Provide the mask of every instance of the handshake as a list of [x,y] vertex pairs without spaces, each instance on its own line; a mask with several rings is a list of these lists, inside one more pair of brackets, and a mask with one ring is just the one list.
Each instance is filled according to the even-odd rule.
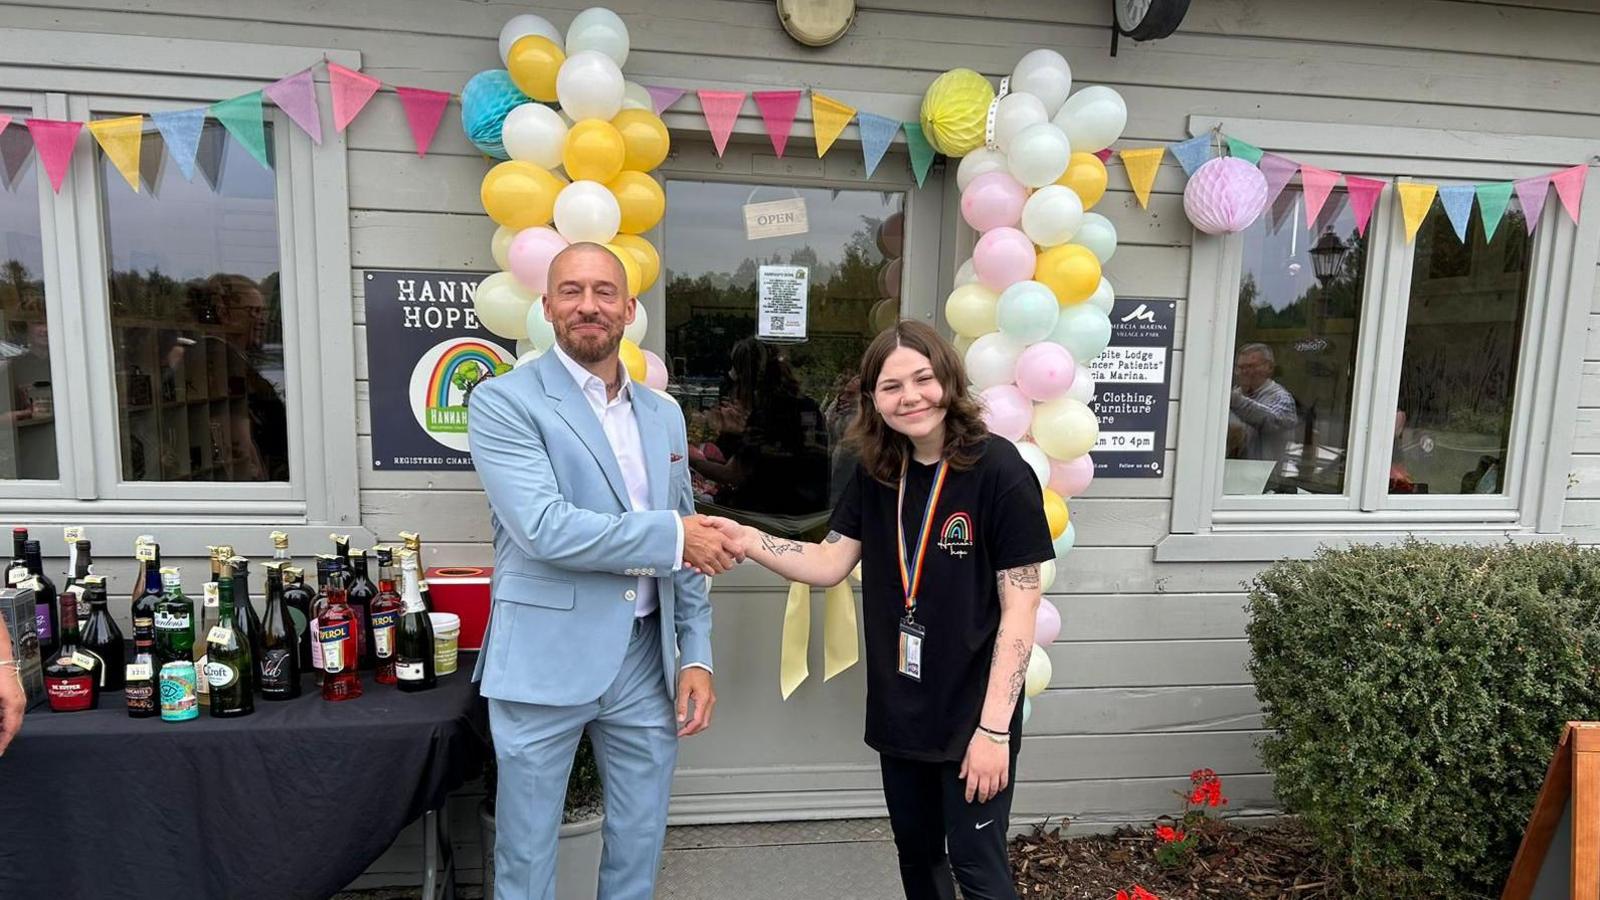
[[709,576],[722,574],[744,560],[748,552],[747,543],[753,539],[755,530],[724,517],[698,515],[683,516],[682,523],[684,532],[683,563],[685,567]]

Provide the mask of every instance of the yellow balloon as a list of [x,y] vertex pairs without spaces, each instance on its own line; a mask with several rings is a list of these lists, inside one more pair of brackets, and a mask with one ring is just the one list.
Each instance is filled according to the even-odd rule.
[[1103,162],[1092,153],[1072,153],[1066,170],[1056,183],[1072,189],[1079,195],[1084,209],[1088,210],[1101,200],[1107,188],[1107,171]]
[[563,168],[573,180],[586,180],[604,183],[614,178],[622,171],[625,151],[622,135],[608,122],[597,119],[587,119],[577,122],[569,131],[562,152]]
[[546,225],[552,221],[556,197],[567,184],[565,179],[531,162],[512,160],[497,164],[485,176],[480,187],[480,198],[487,213],[498,224],[517,230]]
[[646,358],[637,344],[625,338],[621,342],[619,348],[619,356],[631,379],[635,381],[643,382],[646,378],[647,368]]
[[984,77],[972,69],[956,68],[937,76],[926,92],[921,106],[920,121],[924,135],[937,151],[951,157],[960,157],[984,145],[987,112],[996,95],[994,89]]
[[1098,288],[1102,273],[1099,259],[1086,247],[1073,244],[1062,244],[1042,251],[1038,254],[1034,279],[1044,284],[1052,290],[1061,306],[1066,306],[1082,302],[1092,296]]
[[662,219],[665,207],[665,194],[659,183],[651,176],[639,171],[624,171],[606,182],[606,187],[616,197],[621,213],[619,232],[635,234],[650,230]]
[[885,298],[877,302],[869,311],[869,325],[870,333],[875,335],[896,326],[900,316],[900,301],[895,298]]
[[642,289],[642,269],[634,255],[631,251],[614,243],[605,245],[624,267],[628,284],[629,296],[637,297]]
[[649,290],[659,276],[660,266],[660,257],[655,248],[645,239],[639,235],[619,233],[613,240],[613,244],[629,251],[638,263],[641,270],[641,282],[639,293]]
[[1043,491],[1043,501],[1048,525],[1052,540],[1059,538],[1066,528],[1070,520],[1070,516],[1067,503],[1058,493],[1046,487]]
[[957,335],[969,338],[976,338],[997,330],[997,306],[1000,295],[980,283],[971,283],[956,287],[947,299],[945,307],[946,318],[951,328]]
[[515,42],[507,53],[506,64],[512,81],[522,93],[538,101],[553,102],[557,100],[556,82],[559,71],[566,58],[564,51],[548,38],[540,35],[526,35]]
[[624,169],[645,172],[652,171],[666,159],[670,148],[670,139],[668,130],[660,118],[647,109],[624,109],[610,122],[621,135],[625,145]]

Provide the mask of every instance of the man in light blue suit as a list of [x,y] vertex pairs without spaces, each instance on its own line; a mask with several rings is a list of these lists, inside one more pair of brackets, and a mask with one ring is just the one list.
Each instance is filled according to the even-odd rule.
[[574,244],[553,260],[543,309],[556,334],[556,346],[536,360],[485,382],[472,393],[469,416],[470,450],[490,504],[495,548],[491,619],[474,675],[488,703],[498,768],[495,896],[501,900],[549,900],[554,897],[556,844],[568,778],[581,733],[589,732],[603,783],[606,816],[599,888],[604,900],[647,900],[653,895],[679,738],[709,726],[714,702],[707,575],[723,572],[736,561],[737,547],[693,511],[684,422],[678,407],[629,379],[617,356],[624,329],[637,309],[620,262],[600,244]]

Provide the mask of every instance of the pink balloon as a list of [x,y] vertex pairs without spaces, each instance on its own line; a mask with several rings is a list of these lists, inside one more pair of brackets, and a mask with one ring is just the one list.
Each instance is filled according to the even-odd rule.
[[1013,440],[1020,440],[1031,425],[1033,405],[1015,385],[1006,384],[988,388],[981,392],[980,401],[984,421],[991,432]]
[[1076,377],[1077,365],[1067,350],[1059,344],[1049,341],[1042,341],[1028,347],[1019,357],[1016,372],[1016,383],[1021,392],[1031,400],[1042,401],[1054,399],[1068,390]]
[[973,265],[981,283],[995,291],[1002,291],[1013,284],[1032,278],[1036,267],[1036,253],[1033,244],[1022,231],[1011,227],[1000,227],[983,234],[976,243],[973,253]]
[[657,390],[665,390],[669,382],[669,373],[662,359],[652,351],[642,350],[646,363],[646,372],[645,383],[647,387]]
[[512,239],[507,254],[510,270],[519,283],[534,294],[541,295],[547,292],[549,266],[554,257],[568,245],[568,241],[551,227],[534,227],[521,230]]
[[1034,642],[1046,648],[1058,638],[1061,629],[1062,623],[1059,611],[1052,602],[1047,599],[1042,599],[1036,613],[1036,628],[1034,638]]
[[994,171],[977,176],[961,194],[961,211],[964,219],[975,231],[986,232],[997,228],[1018,225],[1028,194],[1027,189],[1006,171]]
[[1087,489],[1094,477],[1094,462],[1088,453],[1073,459],[1064,461],[1051,459],[1051,475],[1048,487],[1064,498],[1077,496]]

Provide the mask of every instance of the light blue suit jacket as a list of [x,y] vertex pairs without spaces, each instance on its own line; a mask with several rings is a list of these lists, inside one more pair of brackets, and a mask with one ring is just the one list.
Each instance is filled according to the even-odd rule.
[[646,463],[650,510],[632,511],[619,465],[593,408],[554,352],[487,381],[473,391],[468,415],[470,450],[490,504],[495,550],[491,619],[474,675],[485,697],[540,705],[571,706],[594,701],[609,687],[619,671],[632,634],[639,576],[656,577],[662,633],[662,662],[669,694],[675,695],[679,663],[711,666],[709,580],[687,568],[675,571],[679,514],[693,514],[684,420],[678,407],[641,385],[632,385],[632,401]]

